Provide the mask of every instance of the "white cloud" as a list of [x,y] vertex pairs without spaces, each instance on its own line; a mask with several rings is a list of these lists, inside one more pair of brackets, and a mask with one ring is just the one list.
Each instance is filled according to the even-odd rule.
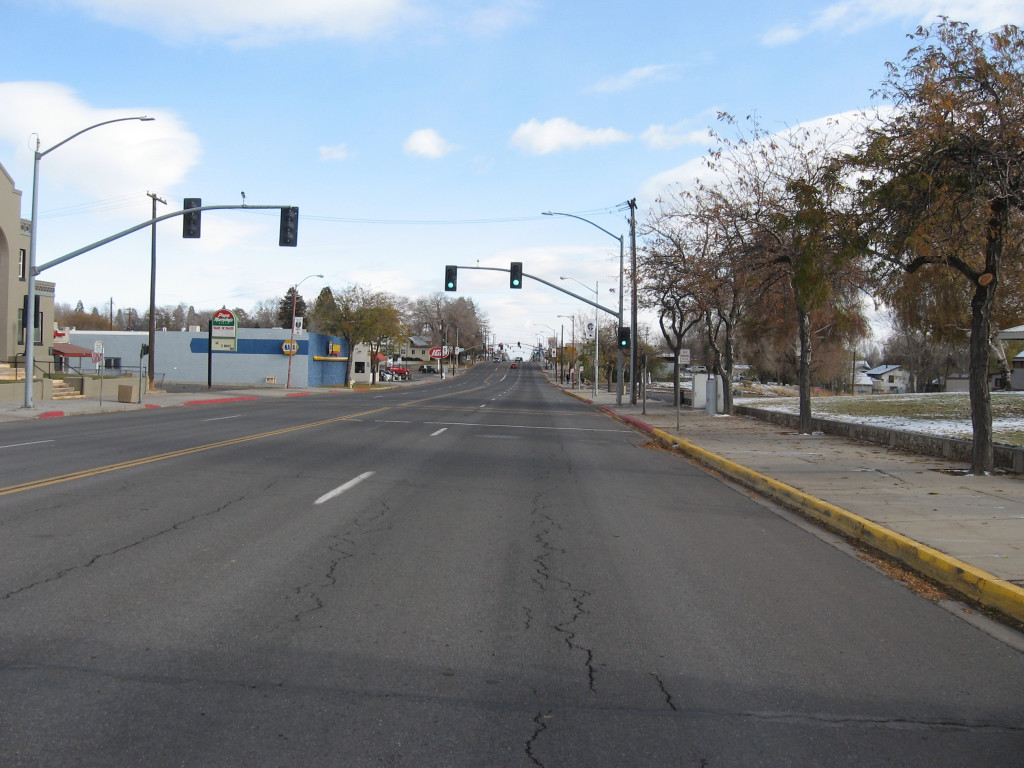
[[536,3],[531,0],[500,0],[487,7],[476,9],[471,14],[469,24],[470,31],[477,35],[484,36],[495,35],[511,27],[525,23],[529,20]]
[[668,127],[658,124],[650,126],[640,137],[653,149],[671,149],[690,144],[705,145],[710,143],[707,129],[686,129],[683,123]]
[[[858,110],[849,111],[814,119],[779,131],[765,138],[768,142],[775,136],[783,136],[790,133],[796,135],[802,131],[827,138],[836,149],[852,151],[866,121],[877,120],[892,112],[892,107],[883,107],[872,113],[865,113]],[[707,155],[701,155],[651,177],[641,187],[640,197],[646,200],[653,200],[663,194],[667,188],[679,186],[686,188],[692,188],[698,179],[706,184],[714,184],[721,176],[707,166]]]
[[596,129],[587,128],[574,123],[565,118],[554,118],[542,123],[535,119],[520,125],[511,138],[510,144],[529,154],[538,155],[548,154],[565,149],[577,149],[587,146],[601,146],[613,143],[629,141],[629,135],[614,128]]
[[435,159],[443,157],[455,149],[454,145],[450,144],[433,129],[421,129],[412,133],[403,144],[404,151],[409,155]]
[[221,38],[238,45],[255,45],[268,44],[281,39],[310,38],[365,38],[399,23],[408,23],[418,15],[411,0],[291,0],[283,3],[276,0],[177,0],[173,3],[146,3],[135,0],[63,0],[67,4],[83,8],[101,20],[158,34],[166,38],[183,41],[206,38]]
[[813,17],[802,24],[784,24],[770,30],[762,36],[762,43],[769,47],[790,44],[810,34],[831,32],[837,30],[847,33],[855,32],[893,20],[906,19],[922,24],[928,24],[944,15],[953,19],[964,21],[985,32],[1006,24],[1024,25],[1024,4],[1017,0],[905,0],[899,4],[887,0],[843,0],[815,13]]
[[81,135],[43,160],[42,174],[48,187],[71,186],[91,196],[103,198],[121,195],[128,191],[152,189],[166,190],[181,182],[198,161],[201,151],[198,137],[186,129],[175,114],[150,107],[129,106],[113,109],[100,109],[84,103],[69,86],[50,82],[0,82],[0,103],[17,104],[18,109],[0,110],[0,139],[10,143],[20,155],[19,165],[26,167],[31,180],[31,150],[36,148],[32,134],[39,135],[40,149],[44,152],[84,128],[109,120],[125,117],[147,115],[156,119],[151,122],[126,121],[103,126]]
[[703,179],[706,183],[713,174],[705,163],[705,158],[701,156],[687,161],[681,165],[659,173],[642,184],[640,197],[646,200],[652,200],[665,193],[666,188],[678,186],[686,188],[693,187],[696,179]]
[[774,28],[762,36],[762,44],[770,47],[786,45],[795,42],[804,36],[807,33],[793,25],[783,25]]
[[349,153],[346,144],[342,143],[334,146],[323,146],[319,147],[320,161],[340,161],[349,158]]
[[669,65],[650,65],[632,69],[624,74],[608,78],[594,85],[590,90],[597,92],[619,92],[629,90],[645,82],[666,80],[672,78],[673,67]]

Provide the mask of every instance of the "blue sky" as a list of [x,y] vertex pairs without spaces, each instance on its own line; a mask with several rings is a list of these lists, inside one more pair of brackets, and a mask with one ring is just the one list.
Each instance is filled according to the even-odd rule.
[[[583,215],[613,233],[629,233],[618,203],[636,197],[641,218],[665,185],[693,179],[717,111],[758,115],[766,129],[778,129],[869,106],[888,60],[901,60],[910,44],[905,35],[942,13],[986,31],[1004,23],[1024,24],[1021,0],[876,0],[691,3],[651,1],[631,4],[601,0],[178,0],[169,4],[121,0],[0,0],[0,161],[24,194],[22,217],[29,218],[34,134],[45,150],[85,126],[116,117],[149,114],[155,122],[125,122],[95,129],[42,159],[38,255],[40,264],[149,218],[151,191],[168,201],[159,213],[180,209],[184,197],[201,197],[205,204],[256,204],[300,206],[299,247],[277,247],[277,212],[212,212],[204,214],[201,240],[182,240],[179,219],[159,226],[157,303],[248,308],[312,274],[299,289],[305,297],[355,282],[411,298],[442,290],[444,264],[504,267],[521,260],[527,272],[587,294],[562,274],[600,288],[604,305],[616,306],[618,244],[584,222],[539,215],[548,209]],[[150,236],[145,230],[44,272],[39,278],[56,282],[58,302],[148,307]],[[585,311],[576,301],[528,279],[522,291],[509,291],[507,276],[493,271],[460,272],[459,294],[472,297],[489,317],[499,340],[531,342],[570,322],[558,317]]]

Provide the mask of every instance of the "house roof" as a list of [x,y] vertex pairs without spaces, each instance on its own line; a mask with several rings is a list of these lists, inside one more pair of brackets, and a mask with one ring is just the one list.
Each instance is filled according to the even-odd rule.
[[1000,340],[1024,340],[1024,325],[1016,326],[1017,327],[1008,328],[998,333],[997,336]]
[[901,368],[899,365],[881,365],[864,372],[867,376],[875,377],[873,376],[881,376],[892,372]]

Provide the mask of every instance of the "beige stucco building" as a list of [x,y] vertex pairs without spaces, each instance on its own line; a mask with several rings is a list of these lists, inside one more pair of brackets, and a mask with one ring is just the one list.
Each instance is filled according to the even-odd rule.
[[[25,346],[25,326],[23,312],[27,291],[27,275],[31,229],[31,222],[21,217],[22,194],[4,167],[0,164],[0,315],[3,319],[3,332],[0,336],[0,379],[4,378],[23,377]],[[34,343],[35,379],[53,368],[52,346],[53,342],[54,284],[37,280],[38,312]]]

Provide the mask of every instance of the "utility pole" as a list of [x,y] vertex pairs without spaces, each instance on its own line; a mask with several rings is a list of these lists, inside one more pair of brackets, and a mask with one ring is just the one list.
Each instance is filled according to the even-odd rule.
[[630,387],[631,391],[630,404],[637,405],[637,353],[636,349],[637,339],[637,269],[636,246],[636,211],[637,203],[635,198],[628,201],[630,212],[631,268],[631,316],[630,363],[631,375]]
[[[157,232],[155,220],[157,216],[157,203],[167,204],[166,200],[158,197],[155,193],[147,192],[147,196],[152,199],[152,216],[153,222],[151,226],[151,271],[148,340],[148,363],[149,391],[153,390],[155,378],[155,296],[156,274],[156,246]],[[141,392],[141,378],[140,380],[140,394]]]

